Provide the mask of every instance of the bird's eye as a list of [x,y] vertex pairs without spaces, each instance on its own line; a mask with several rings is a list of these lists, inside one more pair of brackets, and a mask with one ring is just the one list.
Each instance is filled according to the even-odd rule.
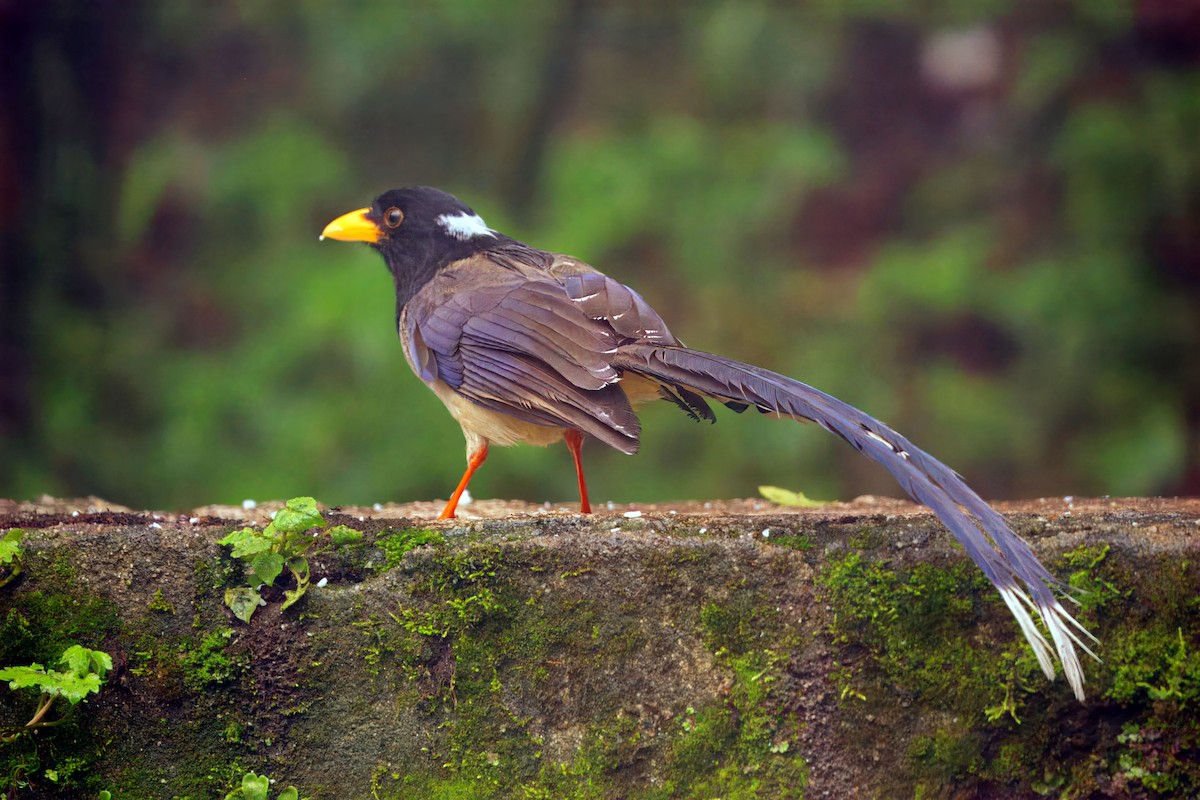
[[396,228],[404,221],[404,215],[403,211],[396,207],[391,207],[384,213],[384,221],[389,228]]

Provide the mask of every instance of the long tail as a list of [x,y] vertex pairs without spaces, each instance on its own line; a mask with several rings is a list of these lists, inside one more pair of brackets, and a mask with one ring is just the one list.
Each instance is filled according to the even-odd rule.
[[[844,402],[795,380],[754,366],[684,347],[634,343],[620,346],[612,361],[613,366],[671,386],[684,386],[722,401],[755,406],[761,411],[814,421],[888,469],[910,496],[932,509],[997,589],[1017,621],[1048,679],[1055,676],[1053,654],[1056,650],[1067,680],[1079,700],[1084,700],[1084,676],[1074,645],[1099,660],[1078,634],[1097,640],[1062,607],[1051,588],[1067,588],[1047,571],[1025,542],[1012,531],[1003,517],[978,496],[955,472],[885,425]],[[1028,611],[1032,608],[1041,618],[1053,642],[1053,651]]]

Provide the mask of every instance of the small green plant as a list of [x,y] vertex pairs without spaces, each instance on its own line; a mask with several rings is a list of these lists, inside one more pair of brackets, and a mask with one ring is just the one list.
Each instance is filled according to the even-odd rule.
[[14,528],[7,531],[0,539],[0,588],[13,580],[21,573],[22,569],[20,558],[22,552],[19,544],[25,532],[22,528]]
[[[249,772],[243,776],[241,786],[228,793],[224,800],[236,800],[240,797],[244,800],[268,800],[268,794],[270,787],[270,777]],[[299,800],[298,790],[293,786],[289,786],[276,794],[276,800]]]
[[65,717],[49,720],[45,718],[60,697],[73,706],[85,699],[88,694],[98,693],[107,673],[113,666],[111,657],[107,653],[73,645],[64,652],[57,664],[68,666],[66,671],[48,670],[36,663],[26,666],[19,666],[0,669],[0,680],[7,680],[11,690],[30,689],[40,689],[40,699],[35,712],[28,722],[16,729],[0,730],[0,742],[8,742],[33,729],[52,726],[61,722]]
[[[358,542],[363,536],[362,532],[340,525],[327,529],[328,539],[318,548],[322,540],[319,531],[309,532],[315,528],[323,527],[325,522],[311,496],[290,499],[265,529],[258,531],[247,527],[231,533],[218,542],[233,547],[232,556],[245,561],[260,585],[273,586],[276,579],[287,569],[295,579],[296,587],[284,591],[285,599],[281,608],[285,610],[298,601],[307,591],[310,581],[309,558],[333,546]],[[225,590],[225,603],[238,618],[248,623],[257,608],[266,604],[255,586],[245,586]]]

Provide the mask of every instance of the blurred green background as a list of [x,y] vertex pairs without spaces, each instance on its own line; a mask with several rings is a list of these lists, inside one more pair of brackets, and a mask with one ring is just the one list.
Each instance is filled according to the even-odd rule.
[[[460,195],[495,227],[536,245],[577,255],[640,290],[686,343],[789,373],[880,417],[953,466],[986,497],[1200,492],[1200,5],[1166,0],[1054,0],[654,3],[450,0],[443,2],[0,0],[0,497],[95,494],[120,503],[165,508],[311,494],[332,505],[446,497],[462,470],[459,428],[407,368],[394,332],[391,284],[379,258],[366,248],[316,240],[324,223],[396,185],[431,183]],[[887,474],[823,431],[743,414],[698,426],[665,402],[644,410],[643,454],[631,459],[594,444],[585,451],[595,500],[635,501],[750,496],[760,482],[785,485],[825,498],[901,493]],[[477,497],[571,500],[574,480],[565,448],[497,450],[472,487]]]

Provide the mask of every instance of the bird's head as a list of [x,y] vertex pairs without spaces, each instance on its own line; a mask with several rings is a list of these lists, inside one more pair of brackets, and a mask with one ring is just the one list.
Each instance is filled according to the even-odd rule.
[[392,272],[399,278],[405,274],[424,273],[487,248],[501,239],[472,209],[452,195],[432,187],[407,187],[387,191],[377,197],[372,205],[340,216],[326,226],[320,238],[365,242],[380,251]]

